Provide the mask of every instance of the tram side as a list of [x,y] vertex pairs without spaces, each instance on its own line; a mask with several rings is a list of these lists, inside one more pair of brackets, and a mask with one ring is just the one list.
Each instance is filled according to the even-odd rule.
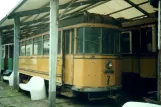
[[[75,25],[71,26],[67,26],[59,29],[58,46],[58,50],[57,73],[57,87],[61,94],[69,96],[69,92],[75,95],[86,94],[89,99],[97,97],[102,98],[109,96],[112,91],[114,93],[121,89],[121,76],[120,59],[119,50],[120,50],[119,46],[120,28],[116,26],[112,25],[105,24],[91,23],[82,23]],[[48,32],[42,34],[36,35],[32,37],[21,40],[20,45],[19,68],[20,75],[20,79],[22,82],[28,81],[31,76],[39,76],[43,78],[48,81],[49,74],[48,70],[49,62],[48,64],[49,54],[49,36]]]
[[121,44],[122,62],[122,73],[123,77],[122,81],[124,89],[129,91],[129,92],[141,95],[143,95],[149,91],[156,91],[157,89],[157,57],[158,51],[156,45],[157,47],[157,38],[156,29],[157,29],[155,24],[151,24],[147,25],[143,25],[129,28],[123,30],[121,37]]

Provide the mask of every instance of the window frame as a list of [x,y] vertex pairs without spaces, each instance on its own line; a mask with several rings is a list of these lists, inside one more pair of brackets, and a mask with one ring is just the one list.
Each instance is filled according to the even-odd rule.
[[[50,50],[50,46],[49,49],[49,53],[48,54],[44,54],[44,41],[47,41],[48,39],[49,43],[49,47],[50,45],[50,35],[49,34],[45,34],[42,36],[43,40],[42,46],[43,44],[42,51],[42,55],[45,56],[49,56]],[[48,35],[48,38],[44,38],[44,37]]]
[[[38,37],[33,38],[33,56],[41,56],[43,52],[43,46],[42,48],[43,44],[43,41],[42,36],[38,36]],[[35,53],[35,49],[34,44],[39,42],[40,42],[41,42],[41,51],[39,55],[38,51],[36,55]],[[34,40],[37,39],[36,41]],[[39,39],[40,37],[40,41]]]

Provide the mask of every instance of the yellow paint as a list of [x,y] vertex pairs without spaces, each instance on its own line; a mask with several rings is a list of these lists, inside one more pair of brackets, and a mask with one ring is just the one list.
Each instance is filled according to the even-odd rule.
[[153,57],[149,58],[141,58],[140,62],[141,60],[141,69],[140,76],[143,78],[156,78],[156,69],[157,63],[156,62],[156,58]]
[[[120,64],[120,60],[118,57],[114,56],[103,56],[99,55],[95,56],[91,55],[83,55],[85,56],[79,55],[75,55],[73,60],[73,55],[66,55],[65,58],[64,80],[64,83],[69,85],[73,85],[76,87],[93,87],[91,88],[101,87],[112,86],[121,85],[121,79]],[[48,63],[48,57],[28,57],[24,56],[26,57],[20,57],[19,60],[19,72],[27,75],[34,76],[40,76],[47,80],[48,80]],[[57,70],[57,82],[61,83],[62,65],[62,59],[60,58],[58,59]],[[105,64],[107,60],[108,60],[112,61],[114,73],[112,74],[105,74],[104,72],[107,68],[106,69]],[[110,76],[110,80],[109,84],[107,84],[107,80],[108,80],[107,76]],[[29,71],[27,70],[35,70],[33,71]],[[36,74],[34,71],[37,71]]]
[[128,56],[126,57],[122,57],[121,60],[121,71],[124,72],[128,72],[139,73],[139,58],[132,56]]
[[69,84],[72,85],[73,83],[73,55],[66,55],[65,58],[65,65],[64,78],[65,81],[64,82],[65,84]]
[[[120,73],[121,75],[120,68],[120,60],[115,57],[114,59],[108,58],[112,56],[97,56],[96,55],[94,59],[88,59],[89,56],[83,56],[87,58],[83,59],[77,57],[81,57],[76,55],[77,59],[74,60],[74,86],[77,87],[103,87],[110,86],[121,85],[121,78]],[[108,60],[112,61],[113,65],[114,73],[112,74],[106,74],[105,75],[104,70],[106,70],[105,64],[107,60]],[[107,76],[110,76],[110,81],[109,86],[107,83]],[[97,57],[100,57],[96,59],[95,58]],[[100,58],[102,57],[102,59]]]
[[140,59],[137,57],[128,56],[126,57],[122,57],[121,63],[122,61],[121,66],[122,66],[121,69],[122,72],[128,72],[139,73],[142,78],[156,78],[156,71],[157,73],[156,68],[157,64],[156,62],[156,58],[152,56],[148,57],[141,57]]

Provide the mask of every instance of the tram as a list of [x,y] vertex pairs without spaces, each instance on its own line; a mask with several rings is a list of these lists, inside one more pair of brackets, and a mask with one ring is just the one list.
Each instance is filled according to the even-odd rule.
[[[58,45],[58,49],[57,72],[57,87],[60,91],[60,94],[68,96],[77,95],[84,93],[90,98],[95,98],[95,93],[97,97],[105,97],[106,93],[111,94],[111,90],[114,94],[117,91],[121,89],[121,80],[120,57],[119,52],[120,50],[119,45],[119,41],[121,29],[115,25],[104,24],[98,23],[81,23],[73,25],[59,28]],[[20,80],[26,80],[33,76],[39,76],[43,78],[48,81],[49,77],[49,44],[49,32],[45,32],[28,38],[22,39],[20,42],[19,70],[20,76]]]
[[157,57],[158,51],[156,45],[157,47],[157,40],[156,29],[156,25],[154,24],[150,24],[146,25],[143,25],[125,29],[124,30],[121,35],[121,40],[120,38],[121,44],[122,64],[122,66],[121,71],[123,76],[122,79],[123,85],[125,89],[129,90],[133,93],[135,92],[142,95],[149,91],[156,91],[157,89]]
[[6,70],[8,70],[12,71],[13,69],[13,44],[11,43],[9,44],[3,44],[2,47],[2,54],[1,67],[2,73],[1,71],[2,74],[6,72]]

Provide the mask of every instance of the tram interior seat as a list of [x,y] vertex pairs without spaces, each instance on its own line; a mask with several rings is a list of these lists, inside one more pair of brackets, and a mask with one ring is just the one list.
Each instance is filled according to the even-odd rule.
[[31,100],[38,100],[45,99],[46,98],[46,94],[45,83],[43,78],[37,76],[33,76],[27,84],[20,83],[19,86],[22,90],[29,91],[31,96]]
[[[9,86],[13,86],[13,84],[14,80],[13,82],[14,76],[14,72],[13,72],[8,76],[3,76],[3,79],[9,81]],[[19,72],[17,76],[18,80],[19,82]]]
[[153,104],[149,103],[137,102],[129,102],[125,103],[122,107],[161,107],[160,105]]

